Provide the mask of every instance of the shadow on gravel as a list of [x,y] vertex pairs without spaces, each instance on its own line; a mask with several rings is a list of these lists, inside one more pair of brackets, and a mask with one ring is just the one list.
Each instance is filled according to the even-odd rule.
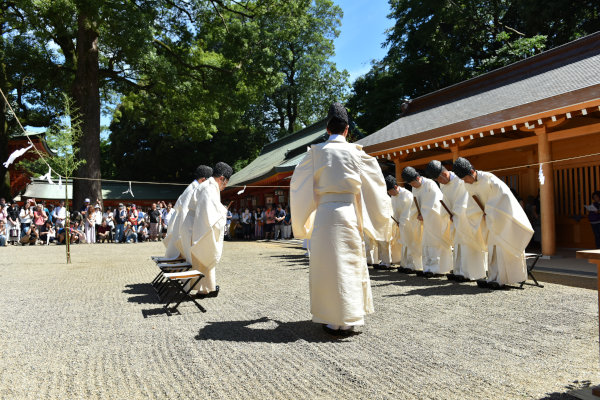
[[572,383],[565,386],[566,391],[561,393],[562,392],[555,392],[546,394],[545,396],[538,400],[567,400],[583,398],[597,398],[592,395],[590,385],[591,387],[591,382],[586,380],[582,381],[577,380]]
[[286,261],[288,265],[304,266],[308,266],[309,264],[309,258],[303,255],[287,255],[283,254],[285,255],[275,255],[270,257],[274,258],[278,258],[282,261]]
[[150,283],[141,283],[137,284],[131,284],[124,286],[127,288],[122,292],[131,295],[133,296],[128,297],[128,302],[131,302],[141,304],[160,304],[157,294],[153,287]]
[[[211,322],[199,331],[195,338],[197,340],[213,340],[237,342],[283,343],[289,343],[301,340],[313,343],[334,342],[345,341],[329,335],[322,330],[320,324],[313,323],[312,321],[303,321],[283,322],[269,319],[268,317],[263,317],[258,319],[245,321],[233,321]],[[257,327],[252,327],[256,324],[260,325]]]

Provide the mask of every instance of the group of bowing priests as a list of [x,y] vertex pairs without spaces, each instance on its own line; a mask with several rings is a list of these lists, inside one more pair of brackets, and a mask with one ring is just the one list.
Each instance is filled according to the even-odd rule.
[[160,261],[173,260],[183,258],[196,270],[205,275],[191,288],[185,287],[191,291],[195,290],[195,296],[200,298],[215,297],[219,294],[219,287],[216,283],[216,266],[220,260],[223,248],[224,232],[226,226],[227,208],[221,204],[220,193],[226,186],[233,172],[232,168],[224,162],[218,162],[214,168],[204,165],[199,166],[196,170],[193,182],[185,189],[176,202],[174,207],[175,213],[171,219],[167,228],[167,234],[163,242],[166,248],[165,255]]
[[[294,237],[300,239],[310,239],[309,275],[310,307],[313,322],[319,323],[328,334],[339,336],[352,335],[356,326],[364,325],[365,315],[374,312],[368,267],[368,257],[374,265],[382,259],[384,264],[399,263],[402,271],[421,271],[426,276],[449,274],[457,279],[478,280],[493,288],[526,280],[527,274],[524,251],[534,232],[524,211],[505,183],[491,173],[475,170],[468,160],[459,157],[449,172],[438,160],[428,163],[424,178],[412,166],[402,170],[402,180],[412,186],[412,192],[400,187],[393,176],[384,177],[376,159],[366,154],[360,145],[346,142],[350,122],[346,110],[339,102],[330,105],[327,127],[329,137],[326,142],[312,145],[304,158],[295,169],[290,182],[290,204]],[[232,173],[230,165],[220,162],[212,169],[206,166],[198,167],[195,179],[179,198],[164,243],[166,247],[165,259],[176,259],[182,257],[205,276],[192,289],[199,298],[218,296],[215,268],[222,254],[227,208],[220,202],[220,192],[225,188]],[[373,256],[376,248],[380,256]]]
[[[349,125],[347,112],[341,104],[333,103],[329,109],[327,129],[330,138],[324,143],[312,145],[305,157],[295,169],[290,184],[290,203],[294,238],[310,239],[309,280],[312,319],[331,335],[346,336],[353,334],[354,328],[364,324],[364,316],[374,311],[367,263],[401,264],[401,271],[421,271],[426,276],[449,274],[455,279],[478,280],[478,284],[496,288],[526,280],[525,249],[533,234],[533,229],[524,211],[505,183],[491,173],[477,170],[465,158],[457,158],[450,172],[438,161],[429,162],[424,178],[412,166],[402,170],[402,180],[413,188],[409,191],[399,186],[393,176],[384,177],[376,159],[366,154],[360,145],[346,142]],[[373,255],[377,249],[380,256]]]

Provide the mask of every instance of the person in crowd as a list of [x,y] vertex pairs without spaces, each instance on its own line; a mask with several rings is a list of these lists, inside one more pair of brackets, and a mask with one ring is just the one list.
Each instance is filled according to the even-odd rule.
[[8,209],[7,214],[7,220],[8,242],[10,243],[17,244],[20,237],[20,217],[19,219],[20,210],[17,203],[13,202]]
[[47,216],[47,220],[51,222],[52,226],[55,226],[55,220],[53,212],[55,208],[56,207],[52,204],[50,204],[46,206],[45,211]]
[[111,238],[111,231],[106,219],[103,219],[102,223],[101,224],[96,233],[96,237],[97,241],[102,243],[109,242]]
[[54,209],[52,213],[54,221],[56,228],[61,229],[59,228],[64,228],[66,219],[66,211],[65,204],[64,200],[61,200],[58,207],[54,208]]
[[48,218],[47,215],[43,209],[43,207],[41,203],[40,203],[35,206],[33,214],[34,214],[33,218],[33,222],[36,226],[38,232],[41,232],[41,229],[45,223]]
[[231,210],[227,209],[226,218],[226,225],[225,229],[224,238],[226,240],[230,240],[232,239],[231,228],[232,218],[233,214],[232,214]]
[[96,235],[95,222],[94,207],[90,205],[86,211],[84,222],[84,227],[85,239],[87,243],[91,244],[96,242]]
[[486,278],[487,262],[487,247],[481,229],[475,229],[469,222],[467,215],[476,211],[478,206],[468,194],[464,182],[455,175],[452,171],[448,171],[439,160],[432,160],[427,166],[425,172],[428,178],[438,182],[443,195],[444,211],[450,215],[451,223],[451,232],[453,240],[453,271],[447,278],[461,281],[466,280],[479,280]]
[[311,239],[309,266],[309,280],[312,320],[323,325],[323,329],[331,335],[347,335],[357,326],[364,324],[365,315],[374,312],[369,275],[364,255],[363,232],[377,240],[384,240],[391,213],[390,199],[385,197],[386,185],[380,167],[376,159],[366,154],[359,145],[346,142],[349,125],[348,113],[341,104],[335,102],[329,109],[327,127],[329,138],[325,143],[312,145],[308,153],[296,168],[291,179],[290,198],[293,231],[296,238]]
[[[592,211],[588,211],[588,218],[590,222],[595,239],[595,243],[596,249],[600,249],[600,191],[595,191],[592,195],[592,201],[591,205]],[[593,211],[594,208],[597,211]]]
[[150,210],[148,214],[149,224],[150,228],[149,233],[149,239],[156,242],[159,238],[159,228],[161,225],[161,218],[162,218],[160,210],[157,208],[157,204],[153,203]]
[[103,217],[102,207],[101,207],[99,200],[94,207],[94,214],[93,212],[94,218],[94,228],[95,234],[97,234],[98,228],[102,225]]
[[82,227],[84,224],[84,216],[81,212],[74,210],[71,214],[71,218],[70,220],[77,223],[79,227]]
[[[147,214],[141,206],[138,210],[138,226],[142,220],[146,221],[147,217]],[[131,206],[134,207],[135,205]]]
[[428,277],[435,276],[444,275],[453,270],[452,249],[452,241],[450,233],[450,218],[439,200],[443,200],[443,194],[437,184],[430,179],[423,177],[412,167],[406,167],[402,172],[402,176],[403,180],[412,186],[412,192],[420,213],[419,218],[423,224],[422,253],[423,268],[424,276]]
[[289,206],[286,206],[285,211],[285,216],[283,222],[283,238],[285,239],[289,239],[292,237],[291,220],[291,215]]
[[[168,226],[175,213],[172,203],[169,202],[162,210],[161,223],[161,237],[163,240],[166,236],[168,231]],[[164,201],[163,204],[164,206]]]
[[131,204],[127,207],[128,213],[128,220],[134,229],[137,229],[137,226],[139,222],[139,213],[137,209],[135,204]]
[[274,228],[275,222],[275,210],[273,209],[271,204],[267,204],[267,208],[264,213],[265,225],[264,224],[265,239],[269,240],[269,239],[273,238]]
[[224,162],[218,162],[213,169],[213,176],[198,190],[194,192],[195,215],[193,227],[192,244],[190,250],[190,259],[188,259],[194,269],[202,273],[204,277],[192,288],[197,290],[196,295],[201,298],[216,297],[219,292],[219,288],[216,284],[216,267],[221,257],[223,247],[224,231],[226,224],[226,207],[221,204],[220,193],[226,186],[233,172],[232,168]]
[[39,237],[41,241],[47,245],[49,245],[50,242],[54,242],[56,237],[56,231],[54,227],[51,222],[52,221],[47,220],[44,225],[40,228],[39,233]]
[[148,226],[149,226],[149,223],[144,221],[139,223],[137,232],[138,236],[138,242],[144,242],[149,240],[150,238]]
[[476,202],[478,207],[470,210],[467,215],[471,224],[477,229],[481,229],[487,239],[488,261],[488,276],[487,281],[477,281],[481,285],[496,289],[508,284],[518,283],[527,280],[527,272],[525,258],[525,249],[532,237],[534,232],[525,212],[506,184],[496,176],[488,172],[475,170],[467,159],[460,157],[454,162],[453,172],[467,184],[466,188],[469,195]]
[[21,237],[20,242],[23,246],[28,244],[30,245],[34,245],[36,244],[38,239],[39,239],[39,233],[36,225],[31,223],[30,224],[24,236]]
[[[106,221],[106,222],[108,229],[108,236],[106,240],[108,241],[112,241],[114,240],[115,230],[115,220],[114,215],[115,215],[114,211],[110,208],[107,208],[102,217],[102,221]],[[98,241],[98,236],[97,239]]]
[[0,246],[4,247],[5,245],[6,247],[7,239],[8,235],[7,234],[6,222],[4,220],[0,220]]
[[119,243],[123,242],[124,238],[124,234],[125,224],[127,221],[127,211],[123,203],[119,203],[119,205],[115,215],[115,221],[116,225],[115,232],[115,242]]
[[[212,176],[213,171],[211,167],[204,165],[199,165],[194,172],[194,180],[190,183],[176,202],[174,209],[174,215],[169,223],[167,230],[167,235],[163,243],[166,248],[164,257],[167,259],[174,259],[185,256],[181,251],[181,244],[182,232],[187,232],[191,229],[191,225],[185,226],[184,223],[189,212],[189,203],[196,189],[208,179]],[[188,224],[193,224],[193,220],[188,219]]]
[[244,240],[249,240],[251,235],[251,231],[252,215],[247,207],[245,209],[241,216],[241,221],[243,232],[243,236]]
[[8,218],[8,208],[6,203],[0,203],[0,222],[4,222],[6,227],[6,223]]
[[261,209],[260,207],[257,207],[254,213],[255,228],[254,235],[255,239],[258,240],[262,239],[263,237],[264,218],[264,214]]
[[135,226],[129,221],[125,223],[124,238],[125,238],[124,242],[127,243],[135,242],[136,244],[138,241],[138,236],[136,230],[136,226]]
[[275,214],[274,237],[275,240],[282,240],[283,225],[284,227],[285,212],[283,209],[281,204],[278,204],[276,208]]
[[89,198],[85,198],[82,206],[79,211],[82,215],[83,216],[85,216],[90,206],[90,200]]
[[31,223],[32,225],[34,214],[33,209],[35,202],[29,198],[25,203],[24,207],[20,209],[19,219],[21,230],[21,238],[26,235],[29,230]]

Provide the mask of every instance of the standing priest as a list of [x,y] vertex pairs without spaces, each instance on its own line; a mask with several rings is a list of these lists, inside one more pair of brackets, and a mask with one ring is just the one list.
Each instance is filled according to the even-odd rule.
[[406,167],[402,172],[402,176],[403,180],[411,185],[415,202],[418,207],[423,224],[422,253],[423,270],[426,277],[447,274],[453,269],[452,258],[452,241],[450,235],[450,219],[448,214],[443,208],[440,201],[443,199],[443,194],[435,182],[427,178],[422,177],[413,167]]
[[427,177],[438,182],[443,195],[444,206],[448,208],[446,212],[451,213],[453,245],[453,275],[447,275],[449,279],[453,278],[457,280],[477,280],[485,278],[487,266],[487,247],[483,237],[481,227],[474,227],[468,222],[467,213],[477,212],[478,207],[474,200],[469,196],[465,187],[465,183],[452,172],[447,170],[439,160],[433,160],[427,165],[425,173]]
[[466,188],[469,194],[479,206],[467,214],[471,223],[477,228],[481,227],[487,235],[488,261],[488,277],[487,281],[490,287],[497,288],[507,284],[519,283],[526,280],[527,274],[524,251],[533,234],[533,229],[523,209],[506,184],[494,175],[488,172],[475,170],[467,159],[460,157],[454,162],[453,172],[466,183]]
[[201,165],[196,169],[193,182],[187,187],[177,200],[174,207],[174,214],[171,219],[167,228],[167,235],[163,241],[166,248],[166,251],[163,260],[174,259],[181,257],[185,257],[185,255],[181,253],[178,247],[178,242],[180,239],[180,230],[188,212],[188,205],[194,190],[204,181],[211,177],[212,173],[212,168],[205,165]]
[[194,193],[194,198],[190,203],[195,202],[194,218],[189,256],[192,268],[202,273],[204,277],[196,284],[197,296],[201,298],[218,296],[219,288],[216,284],[216,266],[220,260],[222,252],[226,222],[227,208],[221,204],[220,193],[226,186],[233,172],[232,168],[227,163],[219,162],[214,166],[212,177],[202,184]]
[[348,335],[356,326],[364,325],[364,315],[374,312],[370,283],[363,242],[363,232],[375,240],[386,240],[391,207],[382,172],[376,160],[365,153],[360,145],[346,143],[349,125],[347,112],[341,104],[333,103],[329,110],[327,129],[330,138],[323,144],[312,145],[307,155],[296,168],[291,180],[290,195],[293,231],[296,238],[311,238],[311,250],[309,279],[311,307],[314,322],[323,324],[324,330],[333,335]]

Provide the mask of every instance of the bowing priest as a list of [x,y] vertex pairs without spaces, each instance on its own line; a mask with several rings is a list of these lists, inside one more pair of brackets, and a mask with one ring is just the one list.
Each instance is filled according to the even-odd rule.
[[349,126],[347,111],[340,103],[333,103],[329,110],[327,128],[329,138],[325,143],[312,145],[305,157],[295,169],[290,186],[290,198],[293,230],[296,238],[311,238],[310,267],[309,271],[310,305],[313,321],[322,324],[325,331],[331,335],[346,336],[357,326],[364,325],[365,315],[374,312],[371,289],[363,242],[363,233],[375,240],[384,240],[387,236],[388,222],[391,215],[390,202],[385,193],[385,181],[377,161],[363,151],[362,146],[346,142]]
[[443,195],[443,208],[450,216],[451,222],[451,235],[453,239],[453,273],[448,275],[448,278],[460,281],[467,280],[479,280],[486,277],[487,263],[487,248],[480,225],[478,228],[470,224],[466,214],[477,211],[478,207],[474,200],[469,196],[465,187],[465,183],[452,172],[447,170],[440,161],[434,160],[428,163],[425,173],[427,177],[438,182]]
[[423,223],[422,250],[422,259],[424,276],[428,277],[444,275],[450,272],[453,268],[452,261],[452,241],[450,235],[450,219],[448,214],[443,208],[440,201],[443,199],[443,194],[435,182],[427,178],[423,177],[412,167],[406,167],[402,172],[402,176],[403,180],[411,185],[415,203],[420,214],[419,218]]
[[413,201],[413,194],[404,188],[398,186],[395,177],[389,175],[385,177],[388,195],[391,199],[393,223],[393,230],[391,244],[392,261],[399,264],[398,272],[422,271],[422,243],[422,223],[417,219],[418,213]]
[[454,173],[466,183],[466,189],[469,195],[474,199],[478,206],[477,208],[470,208],[467,215],[471,224],[477,229],[482,229],[487,240],[488,260],[488,271],[487,286],[498,289],[504,285],[518,283],[526,280],[527,276],[525,257],[525,249],[533,234],[533,229],[523,209],[507,185],[492,173],[476,170],[467,159],[460,157],[454,162],[453,169]]
[[180,251],[178,247],[178,242],[180,239],[180,230],[188,212],[188,205],[194,190],[204,181],[211,177],[212,173],[212,168],[205,165],[201,165],[195,170],[194,179],[192,182],[179,197],[176,202],[174,208],[174,214],[171,219],[167,228],[167,235],[163,240],[166,250],[163,260],[176,259],[180,257],[186,257]]
[[197,291],[197,298],[216,297],[219,292],[219,288],[216,284],[216,266],[221,258],[224,239],[224,232],[226,225],[227,208],[221,204],[220,193],[226,186],[233,172],[232,168],[227,163],[219,162],[214,166],[212,177],[203,183],[194,193],[192,201],[195,205],[190,251],[187,255],[189,261],[192,265],[192,269],[201,272],[204,276],[194,287]]

